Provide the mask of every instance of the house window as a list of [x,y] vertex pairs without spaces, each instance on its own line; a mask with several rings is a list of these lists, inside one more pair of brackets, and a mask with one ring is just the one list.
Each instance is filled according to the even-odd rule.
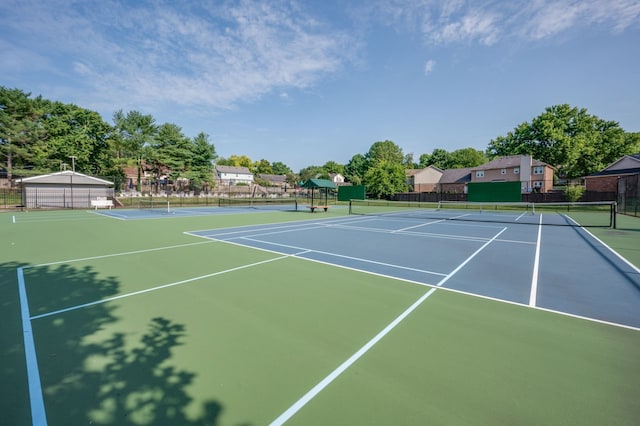
[[533,188],[535,189],[539,189],[543,187],[543,181],[533,181]]
[[507,172],[506,169],[501,169],[501,173],[502,175],[506,175]]
[[544,167],[542,166],[535,166],[533,169],[533,174],[538,175],[542,175],[544,172]]
[[519,167],[515,167],[513,171],[515,173],[513,174],[518,174],[520,173],[520,169]]
[[476,177],[481,178],[479,177],[484,177],[484,170],[479,170],[477,171],[476,172]]

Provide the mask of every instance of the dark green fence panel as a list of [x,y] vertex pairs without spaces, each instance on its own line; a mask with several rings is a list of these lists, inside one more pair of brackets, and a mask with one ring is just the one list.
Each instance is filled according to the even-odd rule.
[[352,186],[338,186],[338,201],[348,201],[354,199],[362,200],[366,199],[366,189],[364,185],[356,185]]
[[522,201],[521,188],[521,181],[513,181],[511,182],[472,182],[468,184],[468,201],[473,202],[518,202]]

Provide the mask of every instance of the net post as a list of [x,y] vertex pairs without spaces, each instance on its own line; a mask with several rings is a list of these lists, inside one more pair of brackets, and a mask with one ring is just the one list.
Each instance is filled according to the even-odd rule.
[[349,202],[349,206],[348,213],[349,215],[353,214],[352,211],[352,199],[350,199]]
[[613,201],[611,207],[611,221],[612,227],[613,229],[617,229],[617,202]]

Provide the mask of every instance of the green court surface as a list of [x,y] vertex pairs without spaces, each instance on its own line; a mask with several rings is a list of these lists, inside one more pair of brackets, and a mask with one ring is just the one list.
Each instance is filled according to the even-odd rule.
[[[33,425],[34,390],[39,392],[48,425],[259,425],[274,424],[309,425],[539,424],[632,425],[640,418],[640,331],[494,300],[426,287],[413,283],[185,234],[190,231],[337,217],[346,213],[336,209],[327,213],[280,212],[122,221],[85,211],[0,214],[0,354],[2,374],[0,382],[2,425]],[[591,232],[640,266],[640,219],[618,218],[619,229],[595,229]],[[429,293],[428,297],[351,364],[347,361],[417,301]],[[32,359],[25,347],[24,305],[27,298],[35,350]],[[317,385],[322,385],[303,403],[295,404]],[[27,379],[36,364],[39,380]],[[18,293],[21,275],[27,297]]]

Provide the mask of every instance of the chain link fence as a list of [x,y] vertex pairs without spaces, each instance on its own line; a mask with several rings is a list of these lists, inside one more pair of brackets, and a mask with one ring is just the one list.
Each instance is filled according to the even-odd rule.
[[618,195],[617,199],[618,209],[618,213],[639,217],[640,215],[640,172],[638,174],[620,177],[618,181]]

